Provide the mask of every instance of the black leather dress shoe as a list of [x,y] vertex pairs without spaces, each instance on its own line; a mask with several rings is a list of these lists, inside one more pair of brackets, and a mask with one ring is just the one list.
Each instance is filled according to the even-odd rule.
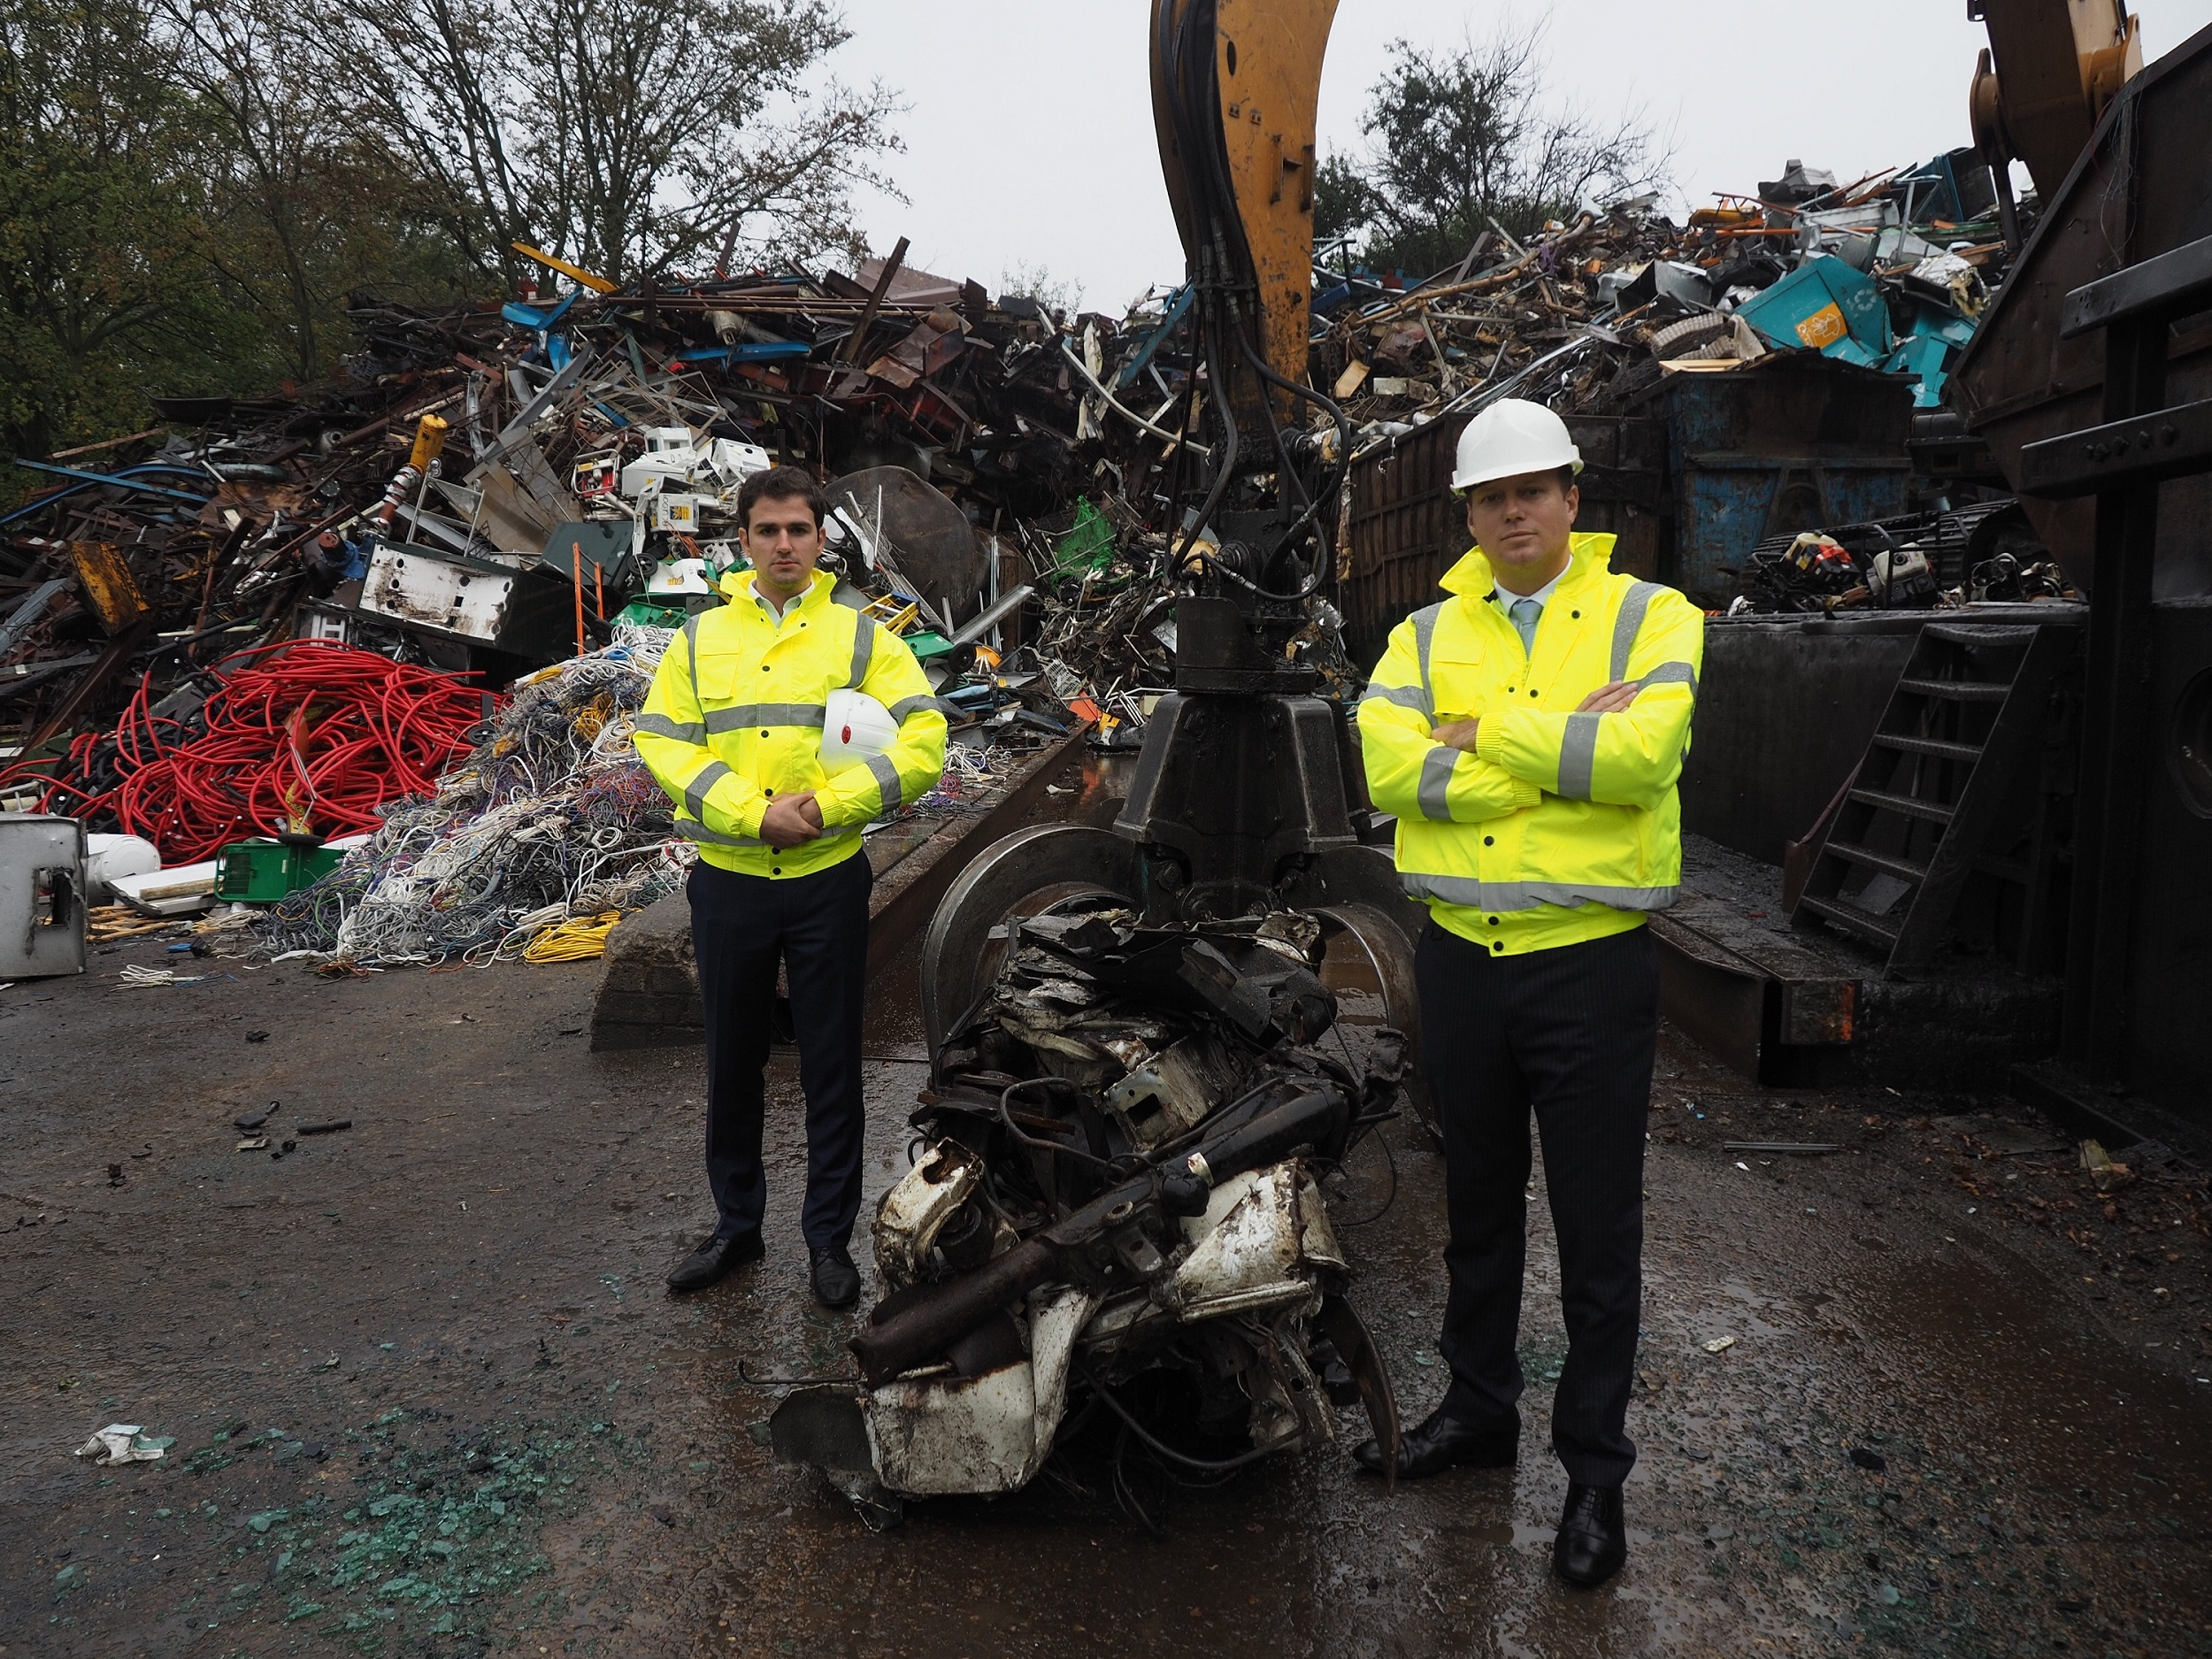
[[[1489,1468],[1511,1466],[1517,1455],[1518,1428],[1482,1427],[1468,1424],[1440,1408],[1418,1426],[1402,1433],[1396,1477],[1402,1479],[1420,1479],[1455,1466]],[[1371,1439],[1355,1448],[1353,1458],[1364,1471],[1379,1476],[1386,1472],[1379,1443]]]
[[702,1289],[718,1282],[738,1266],[760,1260],[764,1253],[760,1233],[757,1231],[727,1237],[710,1236],[666,1274],[666,1282],[672,1290],[680,1293]]
[[813,1292],[818,1301],[825,1307],[835,1310],[850,1307],[858,1298],[862,1281],[845,1245],[841,1244],[810,1249],[810,1276]]
[[1627,1552],[1621,1486],[1598,1486],[1571,1481],[1554,1550],[1555,1571],[1570,1585],[1594,1589],[1621,1570]]

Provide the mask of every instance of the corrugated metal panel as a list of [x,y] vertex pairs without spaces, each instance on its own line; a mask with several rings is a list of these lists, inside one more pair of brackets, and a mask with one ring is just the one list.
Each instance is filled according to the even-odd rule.
[[1792,354],[1770,360],[1753,371],[1674,375],[1664,389],[1675,523],[1671,557],[1663,560],[1661,576],[1709,608],[1724,605],[1740,588],[1738,573],[1758,542],[1773,535],[1898,515],[1908,508],[1912,394],[1909,380],[1810,354]]

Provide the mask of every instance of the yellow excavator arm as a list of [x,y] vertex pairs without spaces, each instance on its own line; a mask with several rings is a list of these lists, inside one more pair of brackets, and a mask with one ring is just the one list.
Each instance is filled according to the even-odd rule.
[[[1270,370],[1284,381],[1306,381],[1311,285],[1317,104],[1321,68],[1338,0],[1154,0],[1151,66],[1156,121],[1166,185],[1194,281],[1220,289]],[[1230,396],[1247,427],[1263,419],[1284,425],[1296,419],[1292,399],[1278,387],[1271,396],[1248,362],[1223,356]]]
[[1970,112],[1977,146],[1996,173],[2001,196],[2010,203],[2005,172],[2012,158],[2024,161],[2042,200],[2053,199],[2114,95],[2144,66],[2139,19],[2129,15],[2124,0],[1970,0],[1969,16],[1985,24],[1992,44],[1981,52],[1970,92]]

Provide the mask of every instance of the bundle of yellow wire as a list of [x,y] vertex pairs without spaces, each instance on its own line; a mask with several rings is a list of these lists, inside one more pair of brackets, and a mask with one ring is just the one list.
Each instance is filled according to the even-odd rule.
[[523,961],[535,964],[570,962],[597,958],[603,954],[608,935],[622,916],[620,911],[611,910],[592,918],[572,919],[551,926],[536,935],[523,951]]

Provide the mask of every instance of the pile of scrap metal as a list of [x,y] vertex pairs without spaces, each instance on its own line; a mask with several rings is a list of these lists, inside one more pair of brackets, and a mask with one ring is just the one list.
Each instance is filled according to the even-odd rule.
[[380,506],[423,418],[478,400],[478,380],[459,363],[473,352],[490,353],[503,328],[497,317],[460,312],[436,324],[443,365],[425,367],[414,335],[433,326],[364,305],[354,313],[365,346],[343,379],[262,399],[155,398],[163,425],[131,436],[15,465],[38,475],[45,487],[0,516],[0,726],[16,731],[26,752],[82,724],[104,728],[143,684],[165,692],[204,664],[255,643],[289,636],[299,603],[340,581],[347,557],[331,533]]
[[1317,296],[1314,383],[1333,384],[1367,443],[1503,395],[1533,398],[1565,412],[1610,412],[1667,373],[1730,365],[1778,350],[1815,350],[1848,363],[1915,376],[1919,407],[1936,408],[1951,363],[1968,341],[2008,261],[1990,172],[1973,150],[1959,150],[1913,169],[1892,169],[1847,184],[1794,160],[1752,196],[1725,196],[1678,227],[1652,212],[1648,196],[1557,222],[1525,244],[1496,227],[1484,234],[1457,267],[1409,286],[1354,274]]
[[[258,399],[157,398],[164,426],[87,452],[25,464],[55,480],[0,520],[0,719],[26,755],[76,728],[107,729],[140,688],[157,698],[208,662],[243,647],[296,636],[350,645],[412,664],[480,673],[491,686],[608,642],[618,622],[678,626],[737,561],[733,503],[744,478],[775,463],[798,463],[823,480],[835,506],[830,567],[924,657],[956,715],[1064,731],[1071,699],[1133,731],[1146,696],[1167,685],[1157,603],[1176,586],[1162,556],[1166,528],[1132,506],[1182,462],[1200,396],[1184,299],[1147,300],[1126,318],[1051,316],[1034,302],[904,268],[899,251],[857,272],[618,288],[572,266],[513,301],[428,313],[362,297],[350,312],[360,348],[338,380]],[[1040,618],[1048,638],[1019,665],[1003,660]],[[1101,611],[1133,586],[1128,628]]]
[[1744,591],[1728,606],[1728,615],[1826,612],[1846,610],[1954,608],[1978,603],[2017,603],[2080,597],[2039,539],[2016,498],[2001,496],[1955,509],[1946,509],[1768,538],[1755,548],[1744,573]]
[[819,1465],[874,1519],[896,1512],[900,1498],[1015,1492],[1034,1479],[1059,1444],[1089,1437],[1109,1449],[1115,1494],[1138,1520],[1157,1525],[1125,1464],[1133,1455],[1167,1472],[1209,1479],[1265,1457],[1335,1443],[1338,1409],[1360,1404],[1382,1443],[1395,1446],[1397,1413],[1387,1371],[1344,1292],[1351,1272],[1321,1187],[1363,1136],[1394,1113],[1407,1062],[1399,1033],[1372,1030],[1359,1067],[1319,1046],[1337,1018],[1336,1000],[1317,975],[1323,926],[1315,916],[1280,910],[1221,922],[1152,925],[1102,899],[1007,921],[1002,966],[939,1049],[914,1125],[920,1135],[913,1168],[882,1198],[872,1229],[881,1298],[853,1344],[862,1381],[793,1394],[772,1419],[780,1452]]

